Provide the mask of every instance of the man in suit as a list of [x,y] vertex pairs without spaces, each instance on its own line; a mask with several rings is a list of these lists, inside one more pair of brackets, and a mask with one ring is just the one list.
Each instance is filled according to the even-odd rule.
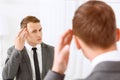
[[[54,47],[44,43],[43,41],[42,43],[42,27],[40,23],[40,20],[34,16],[26,16],[21,22],[21,30],[18,34],[15,40],[15,45],[9,48],[8,51],[8,57],[6,61],[5,65],[3,69],[2,76],[3,76],[3,80],[12,80],[16,78],[16,80],[43,80],[45,76],[49,69],[51,69],[53,63]],[[34,52],[33,48],[34,50],[35,48],[35,53]],[[35,54],[36,52],[37,54],[36,56]]]
[[[80,6],[75,13],[73,20],[73,30],[69,30],[67,31],[61,36],[57,45],[55,48],[55,53],[53,65],[52,70],[48,72],[48,73],[44,80],[63,80],[65,75],[64,74],[65,71],[67,67],[69,56],[69,49],[73,34],[74,35],[73,39],[74,38],[77,48],[82,50],[83,53],[85,57],[91,61],[93,68],[93,70],[89,76],[81,80],[120,80],[120,53],[117,49],[116,42],[117,41],[120,39],[120,30],[116,28],[115,16],[113,11],[111,7],[105,3],[101,1],[96,1],[90,0],[92,1],[89,1]],[[78,79],[76,80],[80,80],[82,79]]]

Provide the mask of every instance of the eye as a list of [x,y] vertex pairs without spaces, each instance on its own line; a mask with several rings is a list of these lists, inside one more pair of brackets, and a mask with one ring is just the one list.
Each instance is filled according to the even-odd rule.
[[36,33],[37,31],[38,30],[33,30],[32,33]]

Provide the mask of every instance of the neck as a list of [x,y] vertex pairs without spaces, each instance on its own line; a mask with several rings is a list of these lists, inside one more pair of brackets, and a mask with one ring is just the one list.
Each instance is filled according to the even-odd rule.
[[27,41],[28,44],[33,47],[36,47],[37,44],[34,44]]

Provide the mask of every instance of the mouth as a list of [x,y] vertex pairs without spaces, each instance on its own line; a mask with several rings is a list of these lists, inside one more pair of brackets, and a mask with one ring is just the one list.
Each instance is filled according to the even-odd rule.
[[41,41],[43,39],[38,39],[36,40]]

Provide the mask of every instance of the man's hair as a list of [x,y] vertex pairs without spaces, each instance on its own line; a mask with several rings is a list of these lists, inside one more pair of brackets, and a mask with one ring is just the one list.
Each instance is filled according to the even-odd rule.
[[41,21],[40,20],[34,16],[27,16],[24,18],[23,19],[20,24],[21,28],[26,28],[28,23],[33,22],[33,23],[37,23]]
[[75,36],[76,36],[89,46],[94,46],[102,48],[104,48],[104,49],[109,47],[116,42],[116,25],[115,16],[113,11],[111,7],[105,3],[101,1],[89,1],[85,3],[79,7],[76,11],[74,15],[73,22],[73,31]]

